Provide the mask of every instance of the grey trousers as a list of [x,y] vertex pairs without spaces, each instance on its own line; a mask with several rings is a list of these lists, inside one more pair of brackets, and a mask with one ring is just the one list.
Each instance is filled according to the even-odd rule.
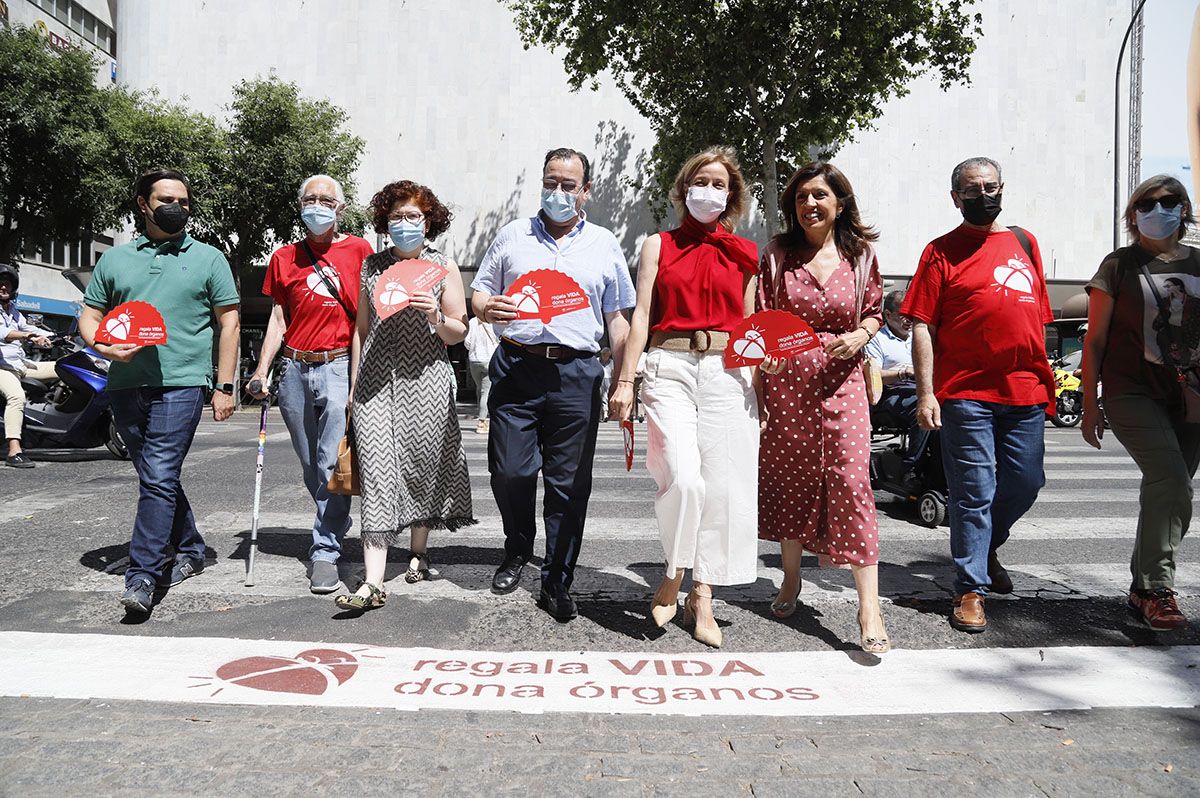
[[1139,590],[1173,587],[1176,567],[1175,554],[1189,526],[1192,514],[1193,478],[1200,462],[1200,424],[1191,424],[1172,419],[1164,403],[1149,397],[1129,394],[1117,396],[1106,394],[1104,398],[1105,411],[1113,431],[1141,470],[1140,507],[1136,539],[1131,561],[1132,587]]

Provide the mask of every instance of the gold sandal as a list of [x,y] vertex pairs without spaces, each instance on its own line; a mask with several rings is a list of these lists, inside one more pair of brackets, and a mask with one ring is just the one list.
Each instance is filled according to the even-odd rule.
[[356,593],[338,595],[334,600],[335,605],[340,609],[353,612],[362,613],[368,610],[382,607],[386,603],[387,595],[383,590],[369,583],[363,582],[369,591],[368,596],[363,596]]
[[[426,580],[431,580],[439,573],[431,567],[431,560],[427,552],[418,553],[412,552],[408,569],[405,574],[405,582],[409,584],[414,584]],[[412,566],[414,561],[416,562],[416,567]]]
[[[886,635],[886,628],[884,636],[880,637],[871,637],[867,636],[863,628],[863,623],[860,613],[858,619],[860,630],[860,648],[865,652],[873,654],[883,654],[891,651],[891,644],[889,639]],[[880,619],[882,624],[882,614],[880,614]]]

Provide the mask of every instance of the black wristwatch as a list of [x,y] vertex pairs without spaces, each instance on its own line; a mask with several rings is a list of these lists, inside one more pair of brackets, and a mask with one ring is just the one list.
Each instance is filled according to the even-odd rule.
[[231,395],[233,395],[235,389],[233,383],[222,383],[214,386],[214,391],[219,391]]

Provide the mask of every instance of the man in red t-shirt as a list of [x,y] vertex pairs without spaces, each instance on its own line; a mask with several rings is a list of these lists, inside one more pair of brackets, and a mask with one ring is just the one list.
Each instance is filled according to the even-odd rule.
[[1055,388],[1044,345],[1044,325],[1053,320],[1037,241],[1020,228],[1008,228],[994,221],[1000,212],[1003,186],[999,165],[989,158],[972,158],[958,165],[953,171],[951,195],[965,222],[926,246],[900,312],[914,319],[913,352],[918,391],[917,418],[923,429],[940,429],[949,500],[952,554],[956,567],[956,596],[949,622],[958,630],[978,632],[985,630],[984,594],[1012,592],[1012,582],[996,555],[1015,522],[1031,507],[1044,483],[1044,429],[1046,412],[1053,412]]
[[271,257],[262,291],[274,301],[253,381],[260,381],[264,389],[253,396],[260,399],[266,397],[267,373],[277,354],[282,351],[278,404],[303,469],[304,482],[317,507],[312,532],[310,587],[313,593],[334,593],[340,583],[337,565],[345,532],[350,528],[350,496],[328,493],[327,482],[336,463],[338,445],[345,432],[349,376],[349,354],[359,299],[361,264],[374,250],[364,238],[338,233],[337,221],[345,207],[344,192],[336,179],[317,174],[303,182],[299,194],[299,212],[308,234],[301,242],[280,247]]

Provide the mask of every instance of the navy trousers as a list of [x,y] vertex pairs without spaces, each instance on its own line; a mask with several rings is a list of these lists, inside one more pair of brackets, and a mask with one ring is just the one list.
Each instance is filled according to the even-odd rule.
[[503,521],[506,558],[530,559],[535,539],[536,487],[540,470],[543,484],[543,515],[546,540],[545,557],[541,573],[542,587],[555,597],[570,589],[580,548],[592,482],[593,463],[600,412],[599,386],[604,372],[596,356],[552,361],[502,343],[490,364],[489,374],[492,385],[487,405],[490,418],[489,461],[491,484]]

